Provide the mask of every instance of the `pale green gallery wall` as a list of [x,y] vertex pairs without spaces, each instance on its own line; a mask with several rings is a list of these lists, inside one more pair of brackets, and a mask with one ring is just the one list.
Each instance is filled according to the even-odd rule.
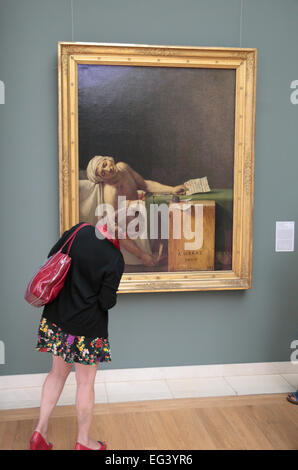
[[298,0],[0,0],[0,79],[5,85],[5,104],[0,105],[1,134],[0,141],[1,169],[1,260],[0,339],[5,349],[5,364],[0,365],[0,375],[47,372],[51,357],[34,350],[40,310],[30,307],[23,299],[25,284],[59,236],[57,86],[57,41],[104,42],[172,45],[258,47],[257,103],[256,108],[254,245],[253,258],[253,288],[247,291],[231,291],[131,294],[119,295],[118,304],[111,310],[109,327],[113,362],[103,368],[127,368],[255,362],[289,361],[291,352],[290,344],[298,336],[298,265],[297,252],[275,253],[275,220],[297,220],[298,206],[298,161],[297,152],[298,106],[291,101],[291,83],[298,79],[298,26]]

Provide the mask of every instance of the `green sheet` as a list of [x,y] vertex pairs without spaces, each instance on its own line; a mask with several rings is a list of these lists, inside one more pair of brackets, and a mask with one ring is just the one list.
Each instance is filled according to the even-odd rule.
[[[214,189],[207,193],[199,193],[191,195],[178,195],[180,201],[187,200],[193,201],[200,200],[214,200],[216,204],[215,205],[215,252],[231,252],[232,248],[233,202],[233,189]],[[150,209],[150,204],[160,204],[164,203],[169,204],[173,197],[173,194],[164,194],[160,193],[150,194],[146,196],[145,202],[147,213],[148,233],[150,227],[149,223]]]

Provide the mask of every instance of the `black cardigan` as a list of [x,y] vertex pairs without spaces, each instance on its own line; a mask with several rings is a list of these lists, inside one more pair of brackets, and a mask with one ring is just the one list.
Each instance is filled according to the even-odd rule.
[[[108,337],[108,311],[117,303],[117,291],[124,269],[125,264],[122,252],[107,238],[100,239],[96,234],[97,229],[92,225],[83,227],[77,232],[69,254],[72,261],[63,286],[56,299],[44,306],[42,316],[58,325],[65,333],[92,338],[99,337]],[[70,235],[83,222],[80,222],[64,233],[48,254],[48,258],[60,249]],[[63,253],[67,252],[68,243],[63,249]]]

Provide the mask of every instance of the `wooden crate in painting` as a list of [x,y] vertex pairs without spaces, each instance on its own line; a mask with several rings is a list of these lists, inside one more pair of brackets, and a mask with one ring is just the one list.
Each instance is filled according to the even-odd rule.
[[[214,270],[215,246],[215,201],[208,200],[202,201],[193,201],[187,204],[185,201],[169,203],[169,231],[168,254],[168,271],[210,270]],[[191,243],[191,247],[186,245]]]

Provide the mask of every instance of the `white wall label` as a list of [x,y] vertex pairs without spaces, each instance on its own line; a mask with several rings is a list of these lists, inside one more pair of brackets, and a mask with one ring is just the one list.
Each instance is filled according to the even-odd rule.
[[4,104],[5,102],[5,86],[4,82],[0,80],[0,104]]
[[285,252],[294,251],[294,242],[295,222],[293,221],[276,221],[276,229],[275,252]]
[[5,345],[3,341],[0,341],[0,364],[5,364]]
[[290,97],[291,103],[295,105],[298,104],[298,80],[294,80],[293,82],[292,80],[290,87],[295,90],[291,93]]

